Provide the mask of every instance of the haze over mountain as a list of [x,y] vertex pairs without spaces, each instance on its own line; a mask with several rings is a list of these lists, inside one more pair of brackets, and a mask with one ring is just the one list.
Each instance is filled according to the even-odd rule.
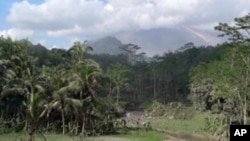
[[93,46],[93,50],[92,53],[97,54],[103,54],[101,53],[109,54],[113,54],[111,55],[117,54],[121,54],[122,52],[121,48],[119,48],[123,46],[123,45],[120,40],[119,40],[116,38],[111,36],[107,36],[107,37],[102,38],[98,40],[93,41],[89,41],[91,42],[89,43],[92,48]]
[[203,30],[204,31],[190,28],[181,28],[177,29],[171,28],[156,28],[158,29],[143,30],[132,32],[123,32],[102,38],[98,40],[92,41],[90,41],[90,44],[94,49],[93,53],[97,53],[97,54],[101,53],[118,54],[122,52],[123,51],[119,48],[124,44],[126,44],[130,43],[135,44],[141,47],[141,51],[140,49],[139,52],[145,52],[148,56],[152,56],[158,54],[160,55],[166,52],[170,51],[174,51],[181,47],[185,44],[189,42],[191,42],[198,46],[205,45],[214,45],[220,42],[222,40],[221,39],[217,37],[217,33],[215,32],[211,32]]

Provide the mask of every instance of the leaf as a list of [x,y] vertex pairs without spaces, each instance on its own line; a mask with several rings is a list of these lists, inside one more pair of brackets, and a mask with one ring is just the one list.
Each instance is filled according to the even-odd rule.
[[35,85],[35,88],[39,91],[36,93],[40,94],[44,94],[45,93],[45,89],[40,85]]

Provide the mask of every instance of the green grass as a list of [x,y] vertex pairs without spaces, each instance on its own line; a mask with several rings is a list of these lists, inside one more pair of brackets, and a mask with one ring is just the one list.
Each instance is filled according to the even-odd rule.
[[163,133],[161,133],[154,131],[147,131],[143,130],[140,130],[136,131],[131,131],[126,134],[121,134],[116,136],[119,137],[129,139],[132,141],[163,141],[166,137],[167,136]]
[[[11,133],[9,134],[1,134],[0,137],[0,141],[24,141],[22,140],[26,139],[24,134],[18,133]],[[73,141],[73,138],[70,137],[65,135],[66,136],[54,134],[47,134],[49,135],[45,135],[45,136],[47,140],[45,141]],[[35,141],[43,141],[42,137],[38,135],[35,135]]]
[[[150,122],[153,128],[155,129],[159,129],[166,132],[167,135],[181,139],[184,139],[190,141],[206,141],[215,140],[214,137],[210,136],[212,135],[206,131],[205,132],[206,120],[205,118],[210,115],[211,117],[211,113],[196,112],[191,114],[193,114],[192,118],[182,119],[168,119],[166,116],[149,118],[150,117],[145,117],[144,119]],[[180,111],[184,110],[182,109],[178,110]],[[187,111],[185,112],[189,112],[191,111]]]
[[[170,119],[165,116],[160,117],[156,117],[150,118],[146,117],[144,118],[145,120],[150,122],[153,128],[157,128],[164,129],[175,132],[201,132],[205,133],[204,129],[206,124],[205,119],[208,115],[208,113],[204,113],[192,111],[189,109],[180,109],[176,110],[168,111],[170,113],[174,113],[174,112],[178,111],[179,116],[175,113],[175,117],[177,117],[177,119]],[[183,119],[179,118],[181,114],[184,115],[184,114],[186,115],[190,114],[189,116],[190,118]],[[191,117],[192,114],[192,119]]]
[[203,125],[202,121],[187,120],[173,119],[159,118],[155,118],[152,120],[156,120],[151,122],[155,122],[155,127],[162,129],[166,129],[172,131],[176,131],[180,132],[185,131],[196,131],[200,130],[204,128],[204,123]]

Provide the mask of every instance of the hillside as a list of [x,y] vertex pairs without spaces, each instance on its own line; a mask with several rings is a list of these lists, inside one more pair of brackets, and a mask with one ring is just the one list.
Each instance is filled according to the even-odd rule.
[[93,48],[93,52],[91,53],[96,54],[112,54],[110,55],[121,54],[122,52],[123,51],[119,48],[124,45],[121,42],[121,41],[114,37],[108,36],[103,38],[102,38],[98,40],[92,41],[90,41],[90,46],[94,47]]

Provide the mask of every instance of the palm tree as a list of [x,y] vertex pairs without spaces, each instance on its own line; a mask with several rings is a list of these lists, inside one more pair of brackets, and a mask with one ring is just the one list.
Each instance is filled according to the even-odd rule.
[[66,132],[66,123],[65,118],[67,115],[67,113],[69,113],[73,111],[76,114],[77,113],[75,109],[77,109],[77,107],[81,106],[81,102],[77,99],[72,96],[72,93],[74,93],[74,87],[76,87],[72,84],[73,78],[69,75],[70,73],[64,69],[59,67],[58,67],[51,70],[50,78],[49,78],[54,87],[53,89],[52,96],[52,102],[51,100],[49,104],[46,105],[47,112],[46,110],[47,115],[49,115],[52,109],[56,109],[60,111],[61,112],[62,128],[62,134],[64,135]]
[[92,51],[93,49],[92,47],[88,45],[88,41],[84,41],[84,43],[79,43],[81,42],[77,41],[73,43],[75,44],[67,51],[74,63],[80,63],[83,59],[84,54],[88,52],[88,51]]
[[74,90],[78,97],[82,103],[84,107],[81,108],[82,114],[82,133],[86,132],[85,131],[85,124],[87,119],[86,118],[87,114],[90,113],[91,109],[93,109],[93,103],[95,100],[94,92],[94,88],[96,88],[97,84],[97,82],[96,77],[101,74],[101,70],[98,64],[95,61],[86,59],[82,62],[81,62],[75,66],[73,72],[72,72],[74,79],[71,84],[74,85]]
[[128,79],[127,80],[126,75],[128,72],[129,71],[127,67],[121,64],[112,64],[107,70],[107,74],[111,80],[114,84],[116,92],[116,103],[118,107],[119,104],[119,100],[121,88],[126,86],[127,85]]
[[[0,99],[2,111],[3,112],[1,116],[3,120],[4,115],[10,115],[14,118],[15,116],[20,115],[22,102],[24,101],[25,90],[23,89],[23,85],[24,85],[23,81],[17,78],[15,78],[16,74],[10,69],[9,69],[5,72],[5,76],[1,77],[3,83],[1,91]],[[18,122],[20,121],[20,117],[19,116],[17,120]]]
[[[52,79],[53,79],[53,84],[55,84],[54,92],[53,93],[53,97],[54,97],[52,102],[50,105],[51,109],[53,107],[60,107],[62,120],[63,134],[65,134],[65,125],[66,107],[70,107],[68,106],[75,107],[77,104],[79,108],[79,106],[87,96],[96,82],[97,81],[93,78],[101,72],[99,65],[95,62],[91,60],[84,60],[83,62],[83,56],[85,52],[86,52],[93,49],[91,47],[87,45],[87,41],[86,41],[82,44],[79,42],[75,42],[72,48],[70,48],[67,52],[70,57],[68,61],[72,63],[67,63],[67,66],[63,66],[63,68],[68,67],[66,68],[70,68],[68,70],[64,69],[61,69],[60,66],[54,71]],[[79,100],[82,101],[82,102],[79,102]],[[77,112],[80,113],[82,112]]]
[[[7,70],[6,77],[7,83],[6,83],[2,92],[2,96],[1,99],[10,99],[12,100],[12,104],[7,103],[6,102],[7,106],[12,106],[14,111],[19,114],[24,111],[23,115],[25,115],[26,120],[26,124],[28,127],[28,140],[31,141],[33,140],[33,133],[35,132],[35,128],[39,121],[42,116],[40,112],[43,106],[42,106],[45,101],[45,97],[44,90],[42,86],[38,84],[36,78],[40,78],[36,75],[35,71],[35,67],[34,64],[31,60],[26,58],[26,59],[15,56],[13,60],[13,56],[12,59],[12,69]],[[13,106],[13,101],[15,101],[14,104],[17,104]]]
[[63,70],[58,70],[61,71],[56,74],[56,72],[52,79],[53,83],[55,86],[53,93],[53,100],[51,104],[53,105],[52,108],[54,108],[60,106],[61,110],[62,126],[62,130],[63,128],[62,133],[64,136],[65,132],[65,107],[67,95],[67,87],[66,76],[66,72]]
[[39,121],[43,116],[44,114],[43,110],[47,110],[44,107],[44,106],[47,102],[47,95],[45,95],[45,91],[43,87],[39,84],[37,79],[40,77],[36,74],[36,69],[34,63],[31,59],[27,59],[24,63],[24,67],[25,69],[23,77],[23,80],[25,85],[24,90],[25,88],[26,93],[25,95],[26,99],[23,104],[26,112],[26,119],[28,126],[28,140],[31,141],[33,140],[33,134],[36,130],[36,126],[38,126],[39,122]]
[[89,46],[88,45],[86,40],[82,45],[78,42],[75,43],[73,47],[69,50],[69,52],[75,54],[75,58],[72,58],[73,62],[75,62],[72,68],[71,72],[72,76],[72,80],[70,84],[72,92],[76,95],[73,96],[81,101],[83,106],[79,109],[82,117],[82,133],[86,132],[85,131],[85,126],[87,119],[87,114],[91,112],[93,109],[93,104],[95,100],[93,87],[94,89],[97,85],[96,77],[101,74],[101,69],[98,63],[90,59],[84,59],[83,61],[83,57],[84,53],[93,49]]
[[[20,43],[16,41],[12,41],[10,38],[4,39],[2,37],[0,42],[1,48],[1,67],[3,67],[5,71],[3,72],[5,76],[1,77],[5,80],[2,82],[3,88],[1,91],[1,100],[4,100],[6,104],[6,108],[11,107],[12,111],[14,110],[14,115],[16,114],[20,115],[21,112],[26,111],[22,114],[26,116],[26,120],[29,125],[29,141],[32,141],[35,124],[39,119],[39,113],[38,109],[40,105],[41,100],[43,99],[41,94],[42,92],[42,87],[35,83],[35,71],[33,62],[27,57],[29,57],[25,52],[26,45]],[[7,103],[10,99],[12,104]],[[19,119],[21,117],[18,117],[18,121]]]

